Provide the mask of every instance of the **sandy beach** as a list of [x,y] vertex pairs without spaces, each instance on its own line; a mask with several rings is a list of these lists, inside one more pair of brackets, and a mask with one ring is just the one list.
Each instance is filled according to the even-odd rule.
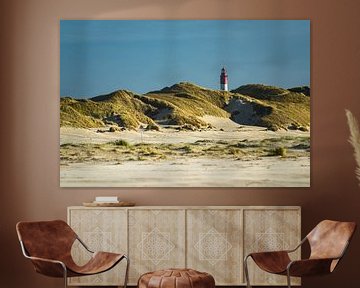
[[[211,123],[215,129],[188,131],[180,130],[175,127],[162,127],[160,131],[127,131],[105,132],[105,127],[101,133],[96,129],[87,129],[64,127],[60,128],[60,187],[310,187],[310,132],[304,132],[296,130],[287,131],[283,130],[274,132],[262,127],[252,126],[241,126],[228,119],[207,116],[206,121]],[[271,154],[275,147],[285,147],[286,155]]]
[[310,167],[308,158],[303,157],[298,159],[279,160],[272,158],[249,161],[245,161],[202,159],[190,159],[179,162],[167,161],[160,162],[138,161],[129,162],[119,165],[112,163],[101,163],[94,165],[89,165],[82,163],[74,164],[67,166],[61,168],[61,175],[62,187],[309,187],[310,183]]

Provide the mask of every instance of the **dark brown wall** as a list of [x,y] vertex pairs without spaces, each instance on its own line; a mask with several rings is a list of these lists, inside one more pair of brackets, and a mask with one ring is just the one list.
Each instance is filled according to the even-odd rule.
[[[347,141],[348,133],[344,109],[349,108],[360,119],[360,35],[359,1],[317,0],[253,0],[245,1],[225,0],[140,1],[130,0],[1,0],[0,7],[1,54],[0,113],[1,122],[0,161],[1,168],[0,181],[1,201],[0,244],[0,287],[62,287],[62,281],[50,279],[34,274],[30,264],[22,258],[15,233],[15,223],[20,220],[66,218],[66,207],[90,200],[96,195],[117,195],[126,200],[134,201],[140,205],[302,205],[303,234],[311,229],[314,224],[323,219],[355,220],[360,224],[360,189],[354,175],[355,163],[350,145]],[[59,22],[60,18],[67,19],[269,19],[311,19],[311,45],[312,131],[311,188],[306,189],[154,189],[59,189]],[[358,264],[356,260],[360,257],[360,236],[356,235],[348,253],[336,273],[328,277],[303,280],[303,287],[345,287],[358,287]]]

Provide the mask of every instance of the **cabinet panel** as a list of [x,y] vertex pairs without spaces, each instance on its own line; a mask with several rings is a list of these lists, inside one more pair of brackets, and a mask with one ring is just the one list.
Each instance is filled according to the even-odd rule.
[[[250,210],[244,210],[244,255],[253,252],[283,250],[295,248],[300,242],[301,233],[300,228],[300,209],[273,209]],[[251,285],[286,285],[286,277],[267,273],[258,268],[256,264],[249,258],[249,274]],[[300,248],[297,252],[293,253],[292,258],[300,259],[301,253]],[[292,278],[292,284],[300,284],[299,278]]]
[[187,266],[199,271],[205,271],[213,275],[217,285],[238,285],[242,282],[242,261],[243,257],[242,248],[242,210],[219,210],[221,209],[211,210],[206,210],[187,210]]
[[[82,210],[70,210],[68,216],[68,221],[70,225],[89,248],[94,251],[103,251],[119,253],[127,253],[127,215],[126,210],[122,209],[111,210],[101,209],[84,209]],[[125,261],[121,261],[115,268],[107,272],[91,276],[69,278],[69,285],[122,285],[126,266]],[[89,252],[88,253],[77,240],[72,247],[72,254],[76,263],[83,264],[87,262],[90,257]]]
[[146,272],[168,268],[185,268],[185,210],[166,210],[162,209],[158,210],[149,209],[139,210],[129,210],[129,256],[131,260],[131,266],[129,280],[131,284],[136,284],[140,275]]

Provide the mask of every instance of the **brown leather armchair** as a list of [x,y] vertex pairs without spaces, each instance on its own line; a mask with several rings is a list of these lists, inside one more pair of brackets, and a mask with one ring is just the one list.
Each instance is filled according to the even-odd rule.
[[[125,275],[124,288],[126,288],[128,276],[129,260],[125,254],[120,254],[105,252],[94,252],[89,249],[67,223],[61,220],[56,220],[52,221],[28,222],[21,222],[17,223],[16,228],[23,254],[26,258],[30,259],[36,271],[46,276],[64,278],[64,286],[67,287],[67,277],[71,277],[86,276],[101,273],[109,270],[118,264],[121,260],[125,259],[127,263]],[[77,239],[92,256],[90,260],[83,266],[78,266],[74,261],[71,255],[71,247]]]
[[[282,275],[286,275],[287,279],[288,287],[291,288],[291,276],[299,277],[321,275],[328,274],[334,271],[335,268],[343,256],[356,229],[356,223],[352,222],[341,222],[328,220],[324,220],[317,225],[301,242],[297,247],[291,250],[281,251],[275,251],[251,253],[244,258],[244,269],[247,287],[251,287],[249,277],[247,263],[248,258],[251,257],[258,266],[263,270],[270,273]],[[295,251],[307,241],[309,243],[311,251],[310,258],[292,261],[288,254]]]

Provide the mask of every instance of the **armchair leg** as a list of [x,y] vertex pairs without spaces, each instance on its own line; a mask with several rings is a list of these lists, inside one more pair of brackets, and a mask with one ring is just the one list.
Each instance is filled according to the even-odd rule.
[[244,259],[244,270],[245,276],[247,287],[247,288],[251,288],[249,277],[248,269],[247,260],[250,255],[247,255]]
[[62,265],[64,272],[63,274],[64,278],[63,276],[64,280],[64,288],[67,288],[68,287],[67,282],[67,269],[65,265],[63,263]]
[[128,277],[129,271],[130,260],[125,254],[124,258],[126,259],[126,270],[125,275],[124,284],[123,288],[127,288]]
[[289,269],[287,269],[287,280],[288,288],[291,288],[291,280],[290,276]]

